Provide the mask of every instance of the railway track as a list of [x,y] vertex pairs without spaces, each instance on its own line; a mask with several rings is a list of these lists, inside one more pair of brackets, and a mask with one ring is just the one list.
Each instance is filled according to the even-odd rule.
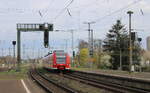
[[39,72],[35,69],[31,69],[29,73],[29,74],[34,81],[38,83],[37,84],[41,86],[47,93],[79,93],[79,92],[71,88],[67,87],[64,85],[62,85],[58,83],[51,80],[51,79]]
[[101,88],[104,88],[114,92],[121,93],[131,93],[129,92],[134,93],[150,93],[150,91],[145,90],[138,88],[131,87],[127,86],[120,85],[118,84],[112,83],[105,81],[101,81],[97,80],[94,78],[89,77],[86,75],[87,76],[77,73],[79,74],[75,74],[71,73],[73,74],[65,74],[64,77],[79,81],[93,86]]
[[150,91],[148,90],[146,90],[139,88],[134,87],[126,86],[119,84],[111,82],[103,81],[102,81],[98,79],[94,78],[96,76],[89,75],[86,73],[81,72],[83,73],[81,73],[77,71],[74,71],[70,73],[66,73],[63,75],[66,79],[67,78],[81,82],[92,86],[100,88],[105,88],[103,89],[109,90],[116,93],[150,93]]

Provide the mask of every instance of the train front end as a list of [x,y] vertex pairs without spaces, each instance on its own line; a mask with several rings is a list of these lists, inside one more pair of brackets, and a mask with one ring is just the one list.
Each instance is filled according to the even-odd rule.
[[55,52],[54,51],[53,58],[54,58],[53,63],[53,68],[56,69],[61,70],[70,69],[70,57],[67,53],[63,52],[57,52],[59,51]]

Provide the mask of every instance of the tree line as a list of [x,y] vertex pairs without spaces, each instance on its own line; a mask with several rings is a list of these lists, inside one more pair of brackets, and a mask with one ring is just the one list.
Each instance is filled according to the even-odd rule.
[[[112,69],[117,70],[115,69],[129,70],[129,49],[130,51],[129,42],[129,34],[127,28],[122,24],[121,20],[117,20],[115,24],[113,25],[112,25],[111,29],[107,32],[106,37],[102,42],[102,48],[100,48],[94,49],[93,57],[92,58],[89,56],[88,45],[89,45],[88,42],[84,41],[85,40],[80,40],[78,47],[79,50],[75,57],[75,60],[76,66],[81,67],[90,67],[106,69]],[[133,65],[138,68],[140,67],[142,58],[143,56],[143,50],[141,47],[141,38],[138,37],[134,31],[133,35],[131,35],[132,44],[133,56],[132,55],[133,61]]]

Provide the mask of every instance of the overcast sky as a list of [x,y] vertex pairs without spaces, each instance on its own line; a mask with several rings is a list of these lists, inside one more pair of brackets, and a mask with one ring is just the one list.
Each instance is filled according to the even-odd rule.
[[[74,41],[76,44],[79,39],[83,39],[87,40],[88,35],[87,30],[86,32],[88,26],[86,24],[82,24],[85,22],[89,22],[93,21],[96,23],[91,25],[91,27],[94,31],[94,37],[98,39],[104,39],[106,34],[111,27],[115,23],[117,19],[121,19],[122,23],[128,28],[128,16],[126,12],[131,9],[134,13],[132,17],[132,25],[133,29],[137,29],[138,35],[143,38],[142,45],[145,49],[146,43],[146,37],[150,35],[150,1],[148,0],[72,0],[18,0],[0,0],[0,48],[7,48],[12,47],[11,45],[11,41],[16,39],[16,23],[42,23],[46,22],[55,24],[54,25],[54,29],[57,30],[68,30],[73,29],[75,30],[74,35],[75,39]],[[43,35],[40,31],[36,33],[23,33],[22,36],[22,44],[29,48],[35,47],[40,48],[38,47],[43,47]],[[50,32],[50,45],[54,47],[59,47],[61,46],[65,48],[66,44],[66,39],[68,39],[68,47],[70,47],[71,43],[71,33],[67,32]],[[70,4],[67,8],[65,7],[69,4]],[[69,3],[72,2],[71,4]]]

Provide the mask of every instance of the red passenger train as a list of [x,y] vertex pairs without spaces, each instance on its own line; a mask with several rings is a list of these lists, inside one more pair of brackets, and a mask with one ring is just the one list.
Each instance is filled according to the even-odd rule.
[[51,54],[45,57],[44,57],[43,61],[44,59],[43,63],[44,61],[44,66],[48,68],[56,69],[61,70],[70,69],[70,56],[62,50],[57,50],[55,51]]

